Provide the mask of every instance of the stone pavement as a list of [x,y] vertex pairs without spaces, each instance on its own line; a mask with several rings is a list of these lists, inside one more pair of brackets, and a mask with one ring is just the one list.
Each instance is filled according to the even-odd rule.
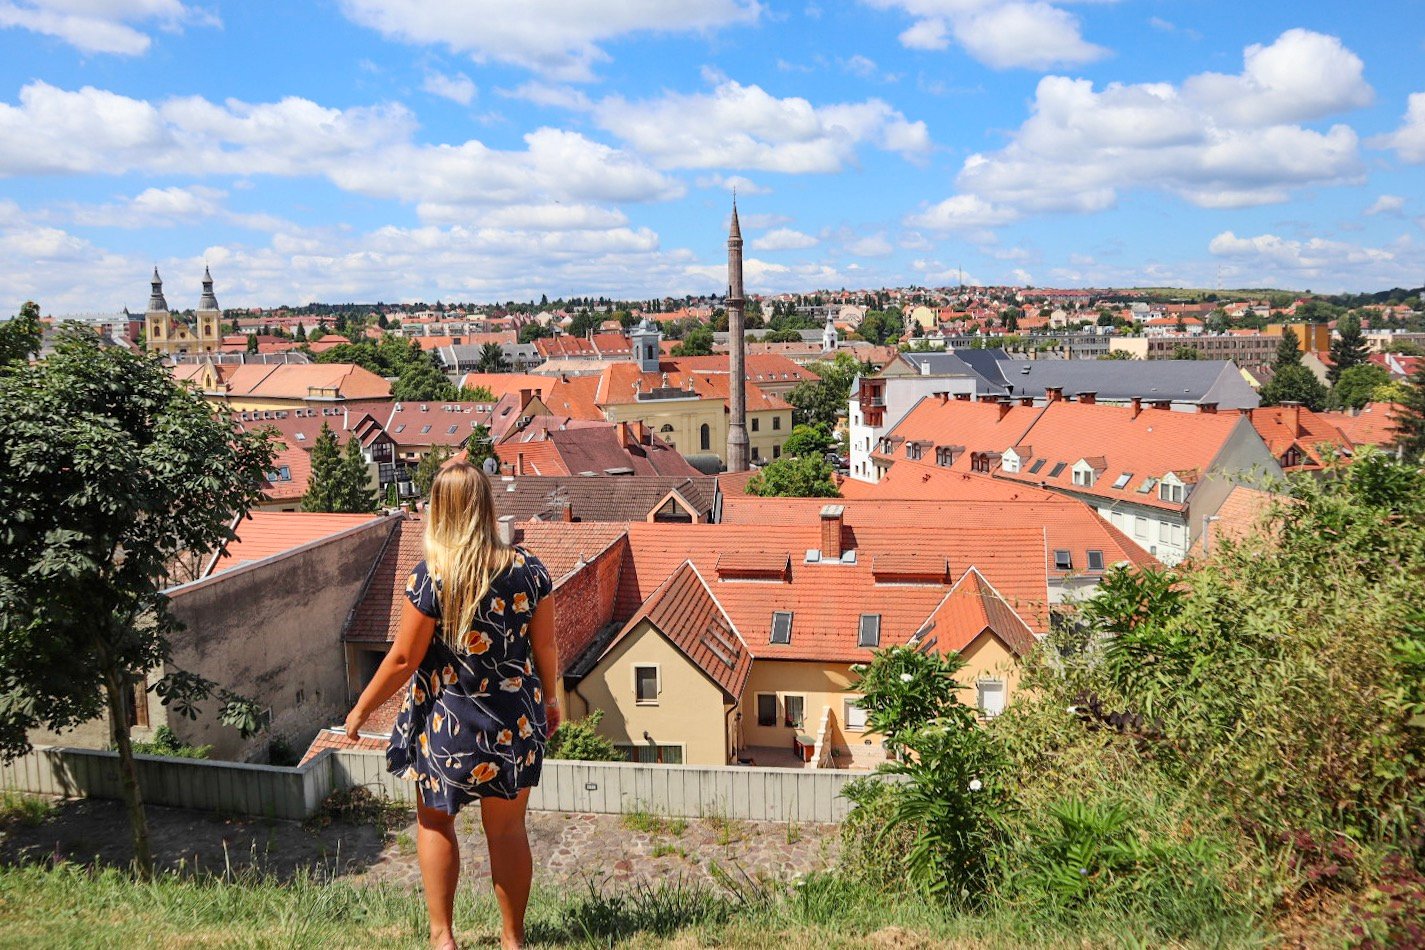
[[[768,823],[721,819],[673,819],[644,815],[601,815],[531,811],[528,821],[537,884],[555,887],[605,882],[708,881],[715,863],[734,875],[786,879],[834,865],[839,850],[837,825]],[[357,881],[418,887],[413,814],[408,813],[394,831],[384,836],[375,825],[337,822],[316,831],[291,822],[231,817],[152,806],[147,809],[156,864],[163,869],[201,869],[214,873],[251,868],[282,877],[305,871],[347,876]],[[0,863],[63,860],[84,864],[126,865],[132,859],[127,820],[121,802],[88,799],[58,802],[50,817],[36,827],[17,825],[0,830]],[[465,880],[477,881],[488,876],[488,857],[477,808],[471,807],[458,818]]]

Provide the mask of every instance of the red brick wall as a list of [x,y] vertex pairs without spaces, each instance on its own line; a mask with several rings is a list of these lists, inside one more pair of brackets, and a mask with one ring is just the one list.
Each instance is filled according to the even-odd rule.
[[564,669],[578,657],[600,631],[614,619],[614,604],[619,582],[619,575],[627,539],[622,537],[603,553],[561,584],[553,594],[557,652],[560,669]]

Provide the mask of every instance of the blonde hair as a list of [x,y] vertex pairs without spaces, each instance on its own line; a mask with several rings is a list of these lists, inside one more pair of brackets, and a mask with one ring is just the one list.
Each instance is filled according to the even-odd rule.
[[515,552],[498,537],[491,486],[487,477],[480,468],[462,460],[444,465],[432,482],[424,540],[426,563],[430,575],[439,581],[438,596],[442,617],[442,637],[453,649],[462,643],[493,580],[510,565]]

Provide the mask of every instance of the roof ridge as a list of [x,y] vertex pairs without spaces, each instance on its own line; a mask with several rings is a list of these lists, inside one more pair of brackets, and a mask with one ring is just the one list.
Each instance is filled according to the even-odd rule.
[[383,561],[393,541],[404,528],[409,520],[403,515],[399,520],[395,520],[380,550],[368,570],[360,590],[352,605],[349,609],[345,620],[342,625],[341,636],[344,641],[355,619],[356,614],[361,604],[365,601],[377,572]]

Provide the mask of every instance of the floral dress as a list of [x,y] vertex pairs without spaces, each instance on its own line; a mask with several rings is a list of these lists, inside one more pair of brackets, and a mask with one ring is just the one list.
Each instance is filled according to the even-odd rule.
[[517,548],[508,569],[496,577],[476,613],[472,628],[462,634],[453,650],[441,636],[440,580],[431,576],[424,561],[418,563],[407,581],[406,596],[420,612],[437,620],[437,629],[418,671],[413,675],[393,730],[387,754],[389,772],[417,782],[424,805],[455,815],[470,800],[491,796],[513,800],[521,789],[538,784],[544,755],[546,722],[543,687],[534,666],[530,625],[537,602],[553,588],[549,573],[537,558]]

